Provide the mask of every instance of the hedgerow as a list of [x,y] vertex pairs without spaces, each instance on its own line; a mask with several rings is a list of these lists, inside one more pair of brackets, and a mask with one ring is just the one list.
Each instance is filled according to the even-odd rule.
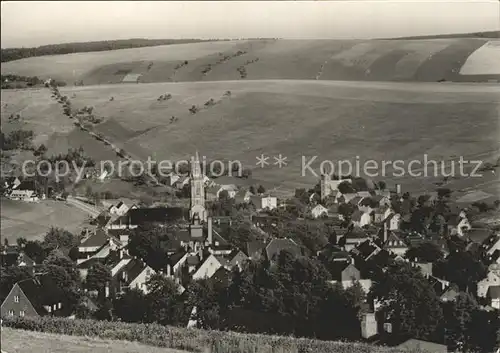
[[[88,320],[48,317],[33,318],[25,317],[7,318],[3,319],[3,326],[18,329],[58,334],[78,336],[97,337],[104,339],[135,341],[154,346],[185,350],[191,352],[234,353],[345,353],[401,352],[401,349],[395,350],[358,343],[332,342],[282,336],[275,336],[229,332],[211,331],[164,326],[156,324],[137,324],[118,322]],[[418,351],[407,351],[416,353]]]

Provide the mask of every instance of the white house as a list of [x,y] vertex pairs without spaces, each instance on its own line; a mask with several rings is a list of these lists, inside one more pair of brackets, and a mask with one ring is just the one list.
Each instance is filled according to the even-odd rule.
[[270,210],[277,208],[277,197],[269,196],[252,196],[251,198],[251,202],[253,203],[257,210],[269,209]]
[[327,216],[328,214],[328,209],[322,205],[321,204],[317,204],[311,211],[311,215],[315,218],[318,218],[323,216]]
[[212,254],[210,254],[196,271],[193,273],[192,278],[194,280],[204,279],[211,278],[219,268],[223,267],[223,266],[217,258]]
[[115,205],[112,205],[108,210],[111,215],[121,216],[126,214],[128,212],[129,208],[124,202],[121,201]]
[[497,272],[492,270],[493,269],[489,269],[486,278],[478,282],[477,287],[477,293],[478,297],[483,297],[483,298],[487,296],[487,293],[490,286],[499,286],[500,284],[500,276]]

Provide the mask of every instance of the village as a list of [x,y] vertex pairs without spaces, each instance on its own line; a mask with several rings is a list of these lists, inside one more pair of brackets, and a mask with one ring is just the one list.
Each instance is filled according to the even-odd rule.
[[[478,311],[495,315],[500,309],[500,232],[490,227],[470,221],[472,214],[480,212],[474,205],[461,205],[448,201],[451,191],[443,188],[432,194],[413,198],[397,184],[395,190],[386,190],[384,182],[374,183],[358,178],[338,179],[325,174],[311,190],[298,189],[292,199],[279,199],[261,187],[239,188],[234,185],[218,185],[201,172],[199,157],[197,153],[188,176],[170,175],[171,187],[188,188],[189,207],[151,207],[118,201],[92,219],[93,226],[82,229],[80,235],[70,239],[74,244],[64,244],[65,232],[53,228],[48,234],[62,243],[52,247],[50,253],[44,253],[43,245],[22,238],[21,233],[16,245],[4,244],[0,255],[3,275],[1,315],[13,317],[54,315],[79,318],[75,304],[68,302],[67,294],[47,271],[47,260],[53,261],[52,266],[71,266],[70,273],[76,274],[78,300],[90,317],[98,313],[100,318],[113,319],[113,305],[132,291],[139,291],[144,297],[156,290],[151,285],[151,279],[160,277],[174,283],[179,301],[189,301],[191,287],[198,282],[228,285],[252,263],[265,261],[269,266],[281,266],[284,254],[293,258],[307,258],[323,264],[330,274],[324,281],[327,285],[344,290],[358,288],[363,299],[357,315],[360,340],[408,347],[417,342],[430,345],[435,351],[446,352],[448,342],[423,339],[414,335],[404,335],[404,340],[389,339],[392,332],[403,332],[386,312],[381,318],[379,311],[387,305],[388,296],[370,299],[374,287],[392,267],[407,266],[416,269],[443,305],[454,303],[463,295],[472,296]],[[33,182],[10,178],[5,181],[6,196],[13,200],[29,202],[45,199],[45,194],[36,192]],[[183,325],[190,327],[204,327],[203,308],[193,304]]]

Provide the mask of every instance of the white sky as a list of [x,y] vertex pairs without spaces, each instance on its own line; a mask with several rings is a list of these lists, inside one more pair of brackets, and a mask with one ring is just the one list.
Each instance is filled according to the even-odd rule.
[[488,30],[500,30],[500,4],[498,0],[486,1],[463,0],[453,1],[396,1],[380,0],[374,1],[224,1],[167,1],[163,2],[141,1],[88,1],[82,2],[50,1],[29,2],[1,1],[1,47],[34,46],[66,42],[136,38],[233,38],[266,37],[301,38],[374,38],[416,35],[458,33]]

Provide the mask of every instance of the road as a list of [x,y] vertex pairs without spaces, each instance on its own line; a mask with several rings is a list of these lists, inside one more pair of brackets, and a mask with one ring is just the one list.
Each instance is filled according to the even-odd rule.
[[68,196],[66,202],[71,205],[76,207],[86,212],[91,216],[93,217],[97,217],[101,212],[101,210],[100,209],[89,204],[83,202],[76,199],[71,196]]

